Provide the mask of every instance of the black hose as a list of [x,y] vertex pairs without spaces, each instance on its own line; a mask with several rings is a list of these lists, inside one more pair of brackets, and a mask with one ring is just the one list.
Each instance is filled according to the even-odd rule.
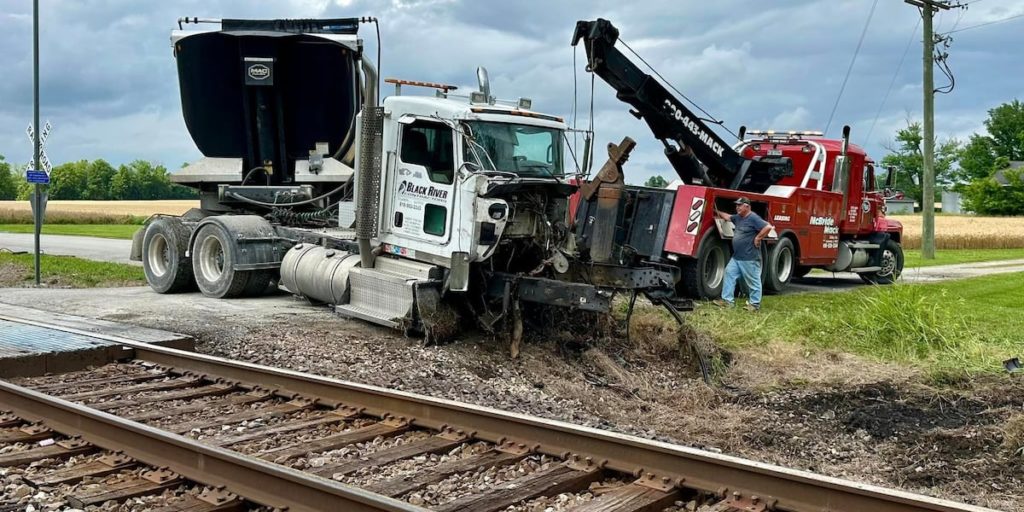
[[331,191],[316,197],[296,202],[286,203],[271,203],[260,201],[243,196],[235,192],[227,191],[226,195],[232,198],[251,204],[270,208],[281,207],[287,207],[300,206],[313,203],[330,196],[340,191],[350,184],[346,182],[335,189]]

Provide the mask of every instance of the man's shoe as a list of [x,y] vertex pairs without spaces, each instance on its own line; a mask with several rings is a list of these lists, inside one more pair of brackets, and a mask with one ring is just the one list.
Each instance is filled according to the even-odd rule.
[[722,299],[716,299],[712,301],[714,305],[725,308],[730,308],[735,307],[735,304],[731,302],[726,301]]
[[747,311],[752,312],[759,312],[760,310],[760,305],[758,304],[748,304],[743,308]]

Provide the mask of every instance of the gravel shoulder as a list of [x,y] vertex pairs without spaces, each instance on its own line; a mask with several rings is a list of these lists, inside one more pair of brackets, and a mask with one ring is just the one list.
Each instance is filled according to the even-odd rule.
[[3,302],[196,335],[201,352],[519,412],[688,445],[815,472],[1006,510],[1023,510],[1024,459],[1010,448],[1009,419],[1024,409],[1024,380],[985,376],[936,388],[907,368],[870,361],[848,354],[806,350],[789,344],[770,344],[735,353],[721,385],[709,389],[685,361],[637,348],[620,341],[584,344],[542,340],[526,344],[519,360],[510,360],[505,343],[473,335],[446,345],[426,347],[389,330],[336,317],[329,310],[283,295],[253,299],[213,300],[197,294],[157,295],[145,287],[77,290],[0,289],[0,311]]

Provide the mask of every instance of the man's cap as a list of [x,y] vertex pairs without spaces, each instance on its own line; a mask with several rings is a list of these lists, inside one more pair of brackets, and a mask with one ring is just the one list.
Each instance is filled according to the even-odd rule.
[[750,200],[746,197],[741,197],[735,201],[735,204],[739,204],[750,205]]

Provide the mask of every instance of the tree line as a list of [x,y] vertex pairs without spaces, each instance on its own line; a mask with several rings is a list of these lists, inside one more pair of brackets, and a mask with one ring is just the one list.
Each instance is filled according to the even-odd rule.
[[[51,182],[48,186],[49,200],[139,200],[184,199],[199,197],[194,189],[171,183],[169,172],[164,166],[140,159],[115,168],[104,159],[68,162],[54,167],[51,173]],[[0,200],[28,200],[33,185],[26,182],[23,176],[24,169],[15,168],[0,155]]]

